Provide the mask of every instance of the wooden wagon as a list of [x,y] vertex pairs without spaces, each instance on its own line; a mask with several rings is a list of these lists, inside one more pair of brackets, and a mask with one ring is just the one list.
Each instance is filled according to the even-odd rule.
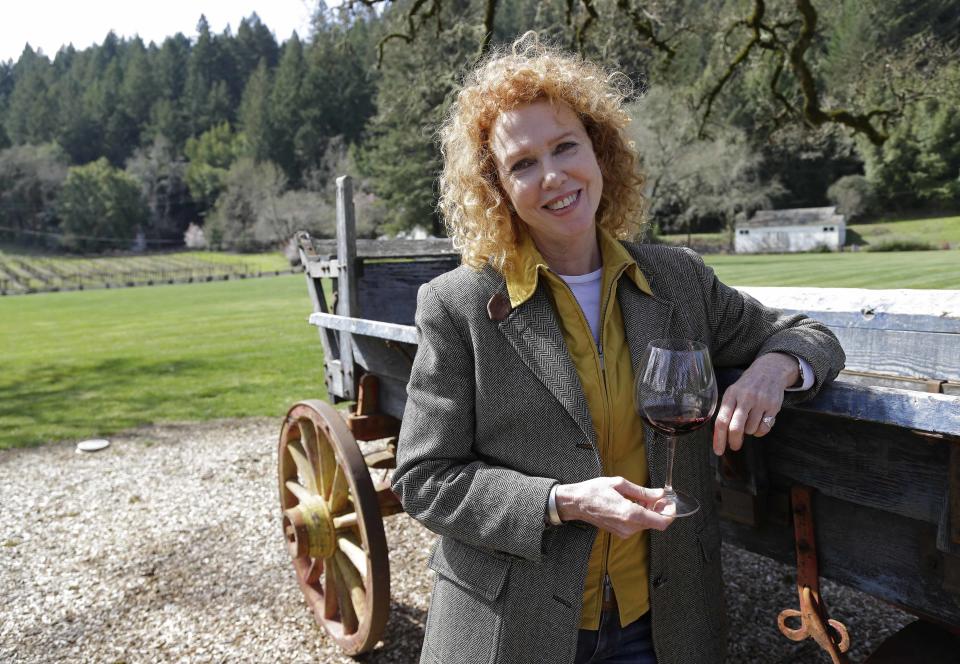
[[[960,420],[960,292],[954,310],[946,315],[900,314],[872,308],[809,311],[836,331],[848,354],[848,370],[815,400],[783,411],[772,434],[717,461],[717,493],[724,537],[734,544],[783,562],[798,562],[798,608],[780,615],[781,628],[791,639],[814,637],[835,661],[845,661],[846,632],[827,617],[817,589],[820,574],[889,602],[921,619],[887,641],[869,661],[960,661]],[[292,406],[284,421],[279,443],[278,471],[283,530],[300,587],[316,620],[348,655],[361,653],[375,646],[387,621],[389,606],[389,566],[382,518],[404,511],[379,469],[392,469],[409,374],[418,343],[414,319],[416,291],[422,283],[459,265],[459,257],[446,240],[373,242],[356,239],[350,179],[338,178],[337,242],[317,242],[304,232],[298,235],[299,248],[323,353],[328,401],[304,401]],[[766,304],[786,309],[800,308],[786,294],[769,292],[757,293]],[[356,441],[380,441],[364,454]],[[722,372],[721,383],[734,381],[737,372]],[[339,402],[352,402],[350,410],[334,409]]]

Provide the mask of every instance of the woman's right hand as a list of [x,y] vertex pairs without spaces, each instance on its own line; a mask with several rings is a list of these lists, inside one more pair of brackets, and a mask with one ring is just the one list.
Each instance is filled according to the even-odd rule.
[[622,538],[626,538],[644,529],[665,530],[675,518],[668,514],[656,511],[658,502],[663,498],[663,489],[653,489],[637,485],[621,477],[600,477],[578,483],[558,485],[555,496],[558,513],[562,521],[577,520],[586,522]]

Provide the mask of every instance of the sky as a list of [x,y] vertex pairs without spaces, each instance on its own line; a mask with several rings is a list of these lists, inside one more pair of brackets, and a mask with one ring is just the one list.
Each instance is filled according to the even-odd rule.
[[[111,29],[120,37],[131,37],[137,34],[147,43],[154,41],[159,44],[166,37],[182,31],[189,38],[195,38],[197,23],[201,14],[205,15],[212,31],[219,34],[229,24],[235,33],[241,19],[255,12],[280,42],[286,40],[295,29],[302,38],[308,35],[310,14],[316,5],[316,0],[273,0],[258,2],[250,0],[162,0],[156,3],[138,0],[0,0],[0,61],[17,60],[27,42],[35,49],[40,49],[52,59],[61,46],[71,43],[79,50],[101,42]],[[327,2],[329,7],[340,2]]]

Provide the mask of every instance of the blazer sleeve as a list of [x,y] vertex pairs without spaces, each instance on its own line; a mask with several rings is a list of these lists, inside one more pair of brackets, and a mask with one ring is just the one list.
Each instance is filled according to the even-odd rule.
[[398,445],[397,464],[392,483],[407,513],[433,531],[484,549],[507,553],[539,562],[542,558],[543,536],[546,527],[545,512],[550,488],[557,483],[555,479],[529,476],[505,467],[486,464],[474,451],[475,428],[474,365],[472,347],[465,339],[434,287],[428,283],[419,290],[416,320],[420,338],[407,389],[407,398]]
[[747,366],[758,356],[772,352],[788,353],[803,359],[814,369],[814,384],[809,390],[784,393],[784,403],[795,403],[812,397],[826,384],[832,381],[844,366],[845,354],[835,335],[825,325],[802,314],[787,315],[778,310],[766,307],[752,297],[722,283],[696,253],[686,250],[700,279],[711,337],[711,349],[715,366]]

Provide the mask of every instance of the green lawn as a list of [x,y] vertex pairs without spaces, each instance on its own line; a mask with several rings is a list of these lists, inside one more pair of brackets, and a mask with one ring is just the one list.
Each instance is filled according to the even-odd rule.
[[918,241],[927,243],[938,249],[947,244],[953,247],[960,247],[960,216],[938,218],[854,224],[848,226],[848,243],[854,240],[869,247],[895,241]]
[[[0,299],[0,448],[103,436],[140,424],[257,415],[279,418],[298,399],[324,397],[320,342],[314,329],[305,323],[310,307],[302,275],[182,285],[9,296]],[[713,255],[705,257],[725,282],[737,285],[781,285],[884,288],[960,288],[960,250],[928,252],[761,255],[757,256]]]
[[0,298],[0,442],[0,448],[106,435],[135,425],[163,421],[203,420],[234,416],[265,415],[279,418],[298,398],[324,398],[321,347],[315,330],[305,322],[311,308],[302,275],[280,277],[187,285],[43,294]]
[[745,255],[728,254],[724,255],[714,254],[704,256],[705,261],[714,268],[720,279],[727,284],[749,286],[788,286],[931,289],[960,289],[960,250],[944,251],[828,253]]

